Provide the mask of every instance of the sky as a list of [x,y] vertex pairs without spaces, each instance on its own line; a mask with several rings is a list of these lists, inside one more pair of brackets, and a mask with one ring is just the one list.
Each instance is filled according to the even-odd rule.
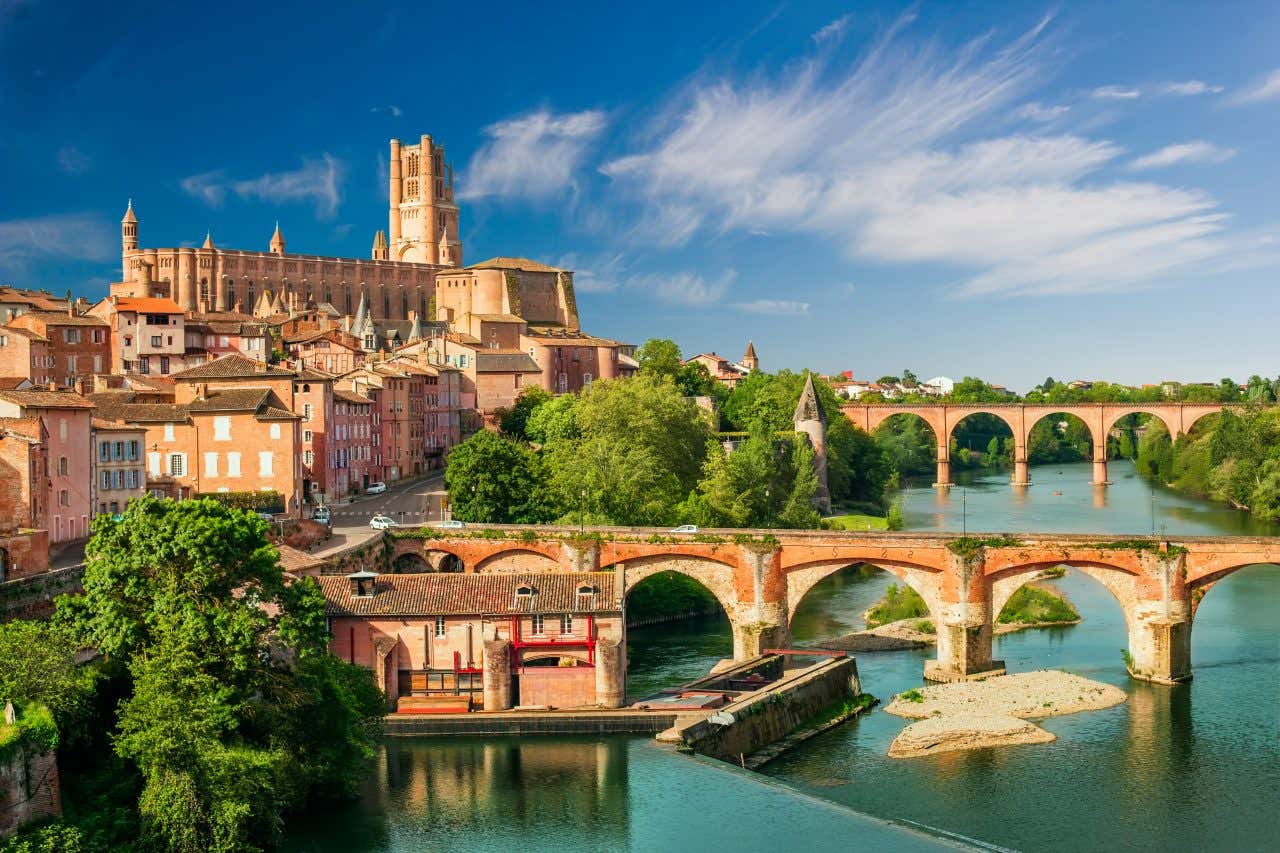
[[974,375],[1024,391],[1047,376],[1135,383],[1280,374],[1278,147],[1280,136],[1280,3],[1126,2],[912,4],[871,2],[559,4],[111,3],[0,0],[0,282],[100,298],[119,275],[119,220],[132,197],[142,246],[198,245],[209,230],[218,246],[263,250],[278,219],[291,251],[367,258],[375,229],[387,227],[386,142],[432,134],[456,169],[465,261],[520,255],[574,270],[584,329],[627,342],[670,336],[689,354],[710,351],[737,358],[752,338],[765,370],[810,368],[871,379],[909,369],[921,377]]

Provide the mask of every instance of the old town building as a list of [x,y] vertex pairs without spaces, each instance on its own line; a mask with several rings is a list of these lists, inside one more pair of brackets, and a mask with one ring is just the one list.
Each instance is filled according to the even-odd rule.
[[270,338],[266,325],[247,315],[233,311],[221,312],[190,313],[184,318],[186,361],[191,367],[228,354],[238,354],[260,361],[267,361],[271,354]]
[[734,387],[751,372],[759,369],[759,362],[753,342],[749,341],[744,355],[740,361],[733,362],[712,352],[699,354],[685,360],[685,364],[697,363],[705,367],[712,378],[730,388]]
[[72,391],[32,390],[0,391],[0,418],[37,418],[42,422],[46,439],[43,506],[45,510],[45,522],[39,526],[49,531],[50,545],[55,546],[87,537],[90,518],[93,512],[91,503],[92,459],[91,423],[93,403]]
[[49,560],[49,546],[47,526],[47,490],[43,487],[46,480],[47,429],[39,417],[16,418],[0,416],[0,582],[36,574],[47,569]]
[[[28,311],[13,319],[4,327],[0,327],[0,335],[11,329],[25,329],[42,337],[45,342],[45,366],[38,370],[43,385],[52,382],[61,387],[72,388],[91,380],[92,376],[108,369],[111,355],[110,329],[106,321],[98,317],[74,313],[74,307],[64,311]],[[27,374],[35,384],[35,375]]]
[[564,708],[597,706],[619,707],[623,700],[625,664],[621,593],[612,571],[565,574],[376,574],[364,571],[347,576],[325,575],[317,577],[325,596],[333,653],[343,659],[372,669],[393,710],[501,710],[518,705]]
[[12,379],[25,379],[35,386],[46,387],[53,376],[54,363],[50,354],[49,341],[42,335],[27,328],[0,326],[0,377]]
[[334,387],[334,413],[332,435],[326,442],[331,474],[326,493],[326,502],[338,500],[362,491],[382,474],[374,465],[373,439],[374,435],[374,401],[353,391]]
[[146,494],[147,485],[144,454],[146,431],[143,427],[99,418],[92,418],[92,442],[94,447],[91,503],[93,515],[106,514],[115,515],[123,512],[129,502]]
[[110,327],[111,349],[111,372],[123,374],[131,373],[169,375],[205,360],[205,353],[197,353],[189,360],[186,354],[185,314],[183,309],[170,299],[157,297],[130,297],[114,295],[99,302],[90,310],[91,314],[107,321]]

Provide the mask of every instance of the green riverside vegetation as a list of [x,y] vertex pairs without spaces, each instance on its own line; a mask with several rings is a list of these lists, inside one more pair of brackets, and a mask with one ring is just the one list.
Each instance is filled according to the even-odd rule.
[[[323,596],[313,579],[285,580],[265,522],[252,513],[211,500],[167,501],[147,497],[132,501],[119,522],[104,514],[93,521],[81,596],[60,596],[52,622],[13,621],[0,627],[0,690],[24,705],[24,721],[38,702],[56,724],[64,803],[63,819],[12,838],[3,850],[251,851],[273,847],[282,840],[285,821],[303,808],[355,794],[370,765],[386,704],[369,671],[342,661],[328,651]],[[84,667],[74,664],[80,648],[95,648],[101,655]]]
[[929,609],[922,597],[908,585],[894,582],[889,585],[882,599],[866,613],[867,627],[872,628],[905,619],[929,616]]
[[1039,587],[1028,585],[1024,585],[1014,592],[997,617],[997,622],[1001,624],[1072,623],[1080,620],[1079,614],[1067,600]]

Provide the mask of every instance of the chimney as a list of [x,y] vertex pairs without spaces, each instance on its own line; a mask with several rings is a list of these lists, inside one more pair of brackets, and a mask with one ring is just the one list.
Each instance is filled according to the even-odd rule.
[[196,384],[196,399],[199,401],[205,401],[208,397],[208,387],[207,383],[202,382]]
[[376,593],[377,583],[376,585],[377,574],[367,570],[362,570],[347,575],[350,586],[350,596],[355,597],[373,597]]
[[241,301],[237,299],[233,306],[233,311],[238,314],[242,312],[242,305]]
[[53,379],[49,379],[47,383],[47,391],[57,391],[58,389],[57,382]]
[[83,377],[77,376],[74,383],[75,390],[77,394],[83,396],[85,393],[85,381]]

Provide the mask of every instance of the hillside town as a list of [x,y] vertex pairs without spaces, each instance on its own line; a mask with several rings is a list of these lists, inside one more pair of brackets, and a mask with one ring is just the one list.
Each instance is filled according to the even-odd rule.
[[264,252],[217,247],[210,233],[198,247],[152,248],[141,244],[142,224],[131,199],[121,222],[122,275],[97,302],[15,284],[0,287],[0,454],[6,469],[7,499],[0,508],[0,579],[18,579],[45,571],[62,551],[87,539],[94,517],[121,514],[130,501],[145,494],[180,499],[209,495],[282,519],[299,519],[368,491],[441,470],[448,450],[487,424],[532,385],[554,394],[574,393],[596,380],[632,375],[637,367],[633,347],[581,329],[571,271],[519,257],[499,257],[463,266],[450,168],[440,147],[426,135],[413,146],[391,141],[389,231],[376,231],[369,260],[290,253],[278,223]]

